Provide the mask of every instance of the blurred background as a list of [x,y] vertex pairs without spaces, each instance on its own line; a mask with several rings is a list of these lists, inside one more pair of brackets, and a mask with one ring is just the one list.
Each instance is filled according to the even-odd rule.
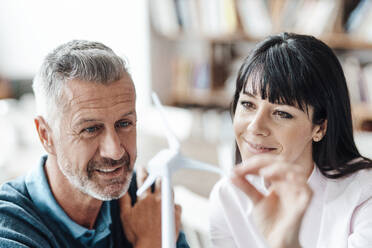
[[[151,91],[157,92],[164,103],[171,127],[182,143],[181,151],[186,155],[216,165],[227,171],[234,165],[235,150],[229,108],[238,67],[254,45],[268,35],[284,31],[311,34],[321,39],[334,49],[341,62],[345,72],[352,102],[356,143],[362,154],[372,158],[372,0],[140,0],[132,1],[66,0],[62,1],[52,0],[0,0],[0,183],[25,173],[39,162],[40,156],[44,153],[37,137],[33,122],[35,111],[31,85],[33,77],[47,53],[60,44],[73,39],[87,39],[103,42],[128,61],[130,70],[137,89],[138,129],[138,165],[144,165],[159,151],[167,146],[161,121],[151,102]],[[183,226],[191,247],[209,248],[208,233],[208,197],[211,189],[218,180],[218,176],[209,173],[184,170],[177,172],[173,177],[176,199],[183,207]]]

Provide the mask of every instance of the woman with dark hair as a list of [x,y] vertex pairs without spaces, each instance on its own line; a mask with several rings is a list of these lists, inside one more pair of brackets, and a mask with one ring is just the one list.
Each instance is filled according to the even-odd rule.
[[258,44],[241,66],[237,79],[235,95],[232,104],[233,125],[241,162],[233,171],[231,180],[222,180],[214,186],[211,196],[211,211],[210,222],[213,247],[263,247],[280,248],[304,247],[341,248],[372,247],[372,179],[371,160],[362,156],[358,151],[354,141],[349,96],[343,70],[337,58],[330,48],[322,42],[311,36],[284,33],[270,37]]

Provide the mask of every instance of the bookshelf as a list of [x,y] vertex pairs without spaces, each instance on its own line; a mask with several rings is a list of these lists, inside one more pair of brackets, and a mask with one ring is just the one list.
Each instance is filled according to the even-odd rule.
[[152,89],[158,92],[163,102],[172,106],[228,109],[232,98],[235,80],[239,66],[242,60],[254,46],[258,42],[268,35],[284,31],[311,34],[322,40],[334,49],[344,67],[351,94],[356,129],[371,130],[369,126],[372,121],[372,29],[368,28],[372,25],[372,1],[366,0],[151,0],[149,9],[151,38],[151,67]]

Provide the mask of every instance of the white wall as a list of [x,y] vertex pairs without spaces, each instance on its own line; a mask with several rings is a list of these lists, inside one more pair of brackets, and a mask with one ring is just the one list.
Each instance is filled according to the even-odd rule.
[[62,0],[0,0],[0,74],[10,79],[23,79],[32,78],[40,65],[44,56],[61,43],[74,39],[86,39],[100,41],[112,48],[119,55],[127,58],[132,75],[137,88],[138,100],[138,108],[150,102],[148,94],[150,88],[149,43],[147,4],[147,0]]

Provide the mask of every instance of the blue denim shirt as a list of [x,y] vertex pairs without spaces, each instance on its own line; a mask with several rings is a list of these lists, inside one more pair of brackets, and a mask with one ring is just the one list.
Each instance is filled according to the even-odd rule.
[[54,197],[49,186],[44,169],[46,157],[43,157],[41,164],[37,169],[30,172],[25,179],[25,183],[28,189],[31,199],[40,211],[51,218],[56,222],[61,225],[61,228],[72,235],[75,239],[80,241],[84,245],[88,247],[103,248],[108,248],[113,247],[113,242],[110,233],[110,226],[112,222],[110,212],[110,202],[103,202],[103,204],[95,224],[94,229],[89,229],[74,222],[63,210],[57,202]]
[[[79,225],[69,218],[54,198],[48,183],[44,170],[46,156],[43,157],[39,166],[30,171],[28,175],[12,180],[0,186],[0,248],[9,248],[40,247],[44,248],[89,247],[133,248],[132,244],[125,238],[123,227],[120,220],[120,207],[117,200],[104,202],[93,230],[91,230]],[[133,205],[136,201],[136,190],[137,192],[136,176],[134,172],[132,181],[128,191],[132,200]],[[184,234],[180,232],[177,242],[176,248],[189,248]]]

